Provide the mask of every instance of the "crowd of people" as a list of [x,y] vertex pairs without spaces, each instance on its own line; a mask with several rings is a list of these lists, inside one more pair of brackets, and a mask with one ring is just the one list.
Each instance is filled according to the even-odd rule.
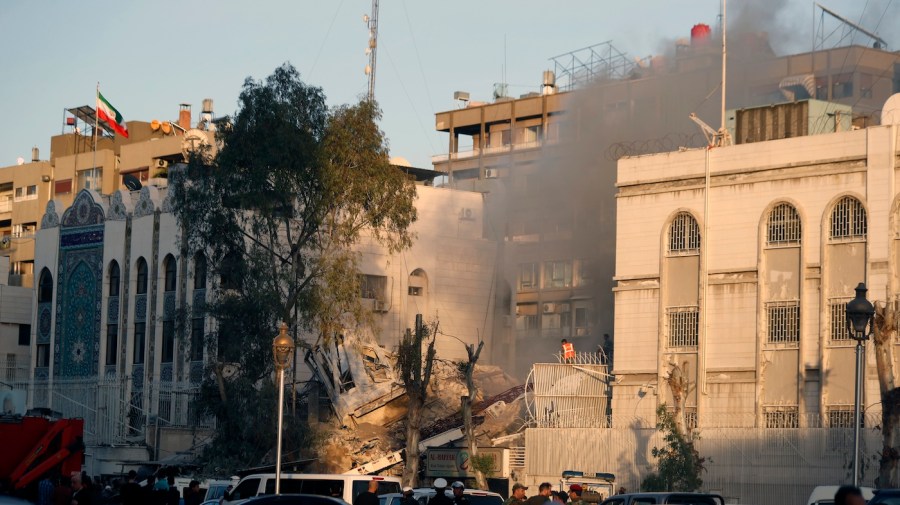
[[115,480],[103,483],[98,479],[93,479],[84,472],[70,475],[48,475],[38,483],[37,505],[200,505],[203,499],[199,481],[191,481],[188,488],[183,493],[176,488],[174,476],[162,477],[150,475],[142,485],[137,482],[137,473],[132,469],[123,480]]

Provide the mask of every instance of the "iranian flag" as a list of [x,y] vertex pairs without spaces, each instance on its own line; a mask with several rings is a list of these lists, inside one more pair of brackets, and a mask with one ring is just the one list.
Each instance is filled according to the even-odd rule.
[[124,137],[128,137],[127,127],[125,125],[123,117],[116,108],[111,105],[98,90],[97,97],[97,111],[98,119],[106,122],[111,128]]

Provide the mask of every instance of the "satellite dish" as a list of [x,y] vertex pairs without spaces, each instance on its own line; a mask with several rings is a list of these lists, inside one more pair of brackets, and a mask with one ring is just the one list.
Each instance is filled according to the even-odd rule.
[[169,135],[172,131],[172,127],[171,123],[167,122],[163,122],[165,123],[161,123],[161,128],[164,134]]
[[161,124],[159,120],[155,119],[151,121],[150,126],[152,131],[158,131],[160,128]]
[[883,107],[881,117],[881,125],[900,124],[900,93],[897,93],[888,98]]
[[131,191],[138,191],[142,189],[142,184],[138,178],[133,175],[129,174],[123,174],[123,185]]
[[26,160],[22,157],[18,157],[17,160],[17,165],[23,165],[25,161]]

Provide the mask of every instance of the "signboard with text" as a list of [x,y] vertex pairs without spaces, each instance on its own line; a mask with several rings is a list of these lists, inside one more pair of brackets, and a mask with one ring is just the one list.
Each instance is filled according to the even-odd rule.
[[[430,477],[461,478],[474,477],[474,471],[469,460],[469,451],[465,448],[431,448],[426,450],[426,475]],[[489,477],[498,478],[509,478],[509,449],[492,447],[490,448],[478,448],[478,456],[485,455],[492,457],[493,462],[493,472]]]

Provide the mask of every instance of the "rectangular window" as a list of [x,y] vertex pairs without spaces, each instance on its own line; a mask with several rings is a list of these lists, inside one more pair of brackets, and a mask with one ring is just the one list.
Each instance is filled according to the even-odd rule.
[[800,312],[799,301],[785,301],[783,302],[771,302],[766,304],[767,320],[767,343],[776,344],[795,344],[799,342],[799,332]]
[[516,326],[517,334],[520,338],[529,337],[538,337],[539,327],[538,305],[534,303],[518,304],[516,310]]
[[67,179],[63,180],[55,181],[54,188],[54,193],[58,195],[61,194],[68,194],[72,192],[72,179]]
[[48,367],[50,360],[50,344],[38,344],[36,347],[37,352],[36,361],[36,367]]
[[518,291],[530,291],[538,288],[539,284],[538,263],[524,263],[519,265]]
[[387,285],[387,277],[374,275],[362,274],[364,275],[360,275],[360,298],[373,299],[383,301],[386,299]]
[[134,340],[133,363],[136,364],[143,364],[145,356],[145,341],[146,323],[142,322],[136,322],[134,325]]
[[204,318],[192,318],[191,338],[190,361],[203,361],[203,351],[205,330],[204,325]]
[[22,201],[33,200],[37,198],[37,185],[30,185],[25,187],[19,187],[15,188],[15,192],[14,201]]
[[799,415],[798,408],[794,406],[779,406],[777,407],[765,407],[764,412],[765,428],[799,428]]
[[6,372],[5,376],[7,380],[16,380],[17,358],[16,354],[12,353],[8,353],[6,361]]
[[872,90],[874,84],[873,75],[868,73],[861,73],[859,77],[860,79],[860,98],[872,98],[873,94],[873,88]]
[[699,322],[699,307],[695,306],[686,306],[682,307],[670,307],[666,309],[667,315],[668,347],[696,347],[698,344]]
[[18,345],[23,346],[30,346],[31,326],[30,324],[20,324],[18,327]]
[[107,324],[107,331],[106,354],[106,365],[117,365],[118,347],[118,324]]
[[413,286],[409,286],[408,289],[408,295],[413,296],[421,296],[422,294],[422,289],[421,287]]
[[558,288],[571,287],[572,283],[572,261],[549,261],[544,263],[544,288]]
[[833,76],[832,79],[832,99],[844,98],[853,96],[853,73],[846,73]]
[[830,329],[830,335],[832,342],[839,343],[846,343],[853,342],[846,325],[846,304],[851,300],[848,298],[842,298],[838,299],[829,299]]
[[163,321],[162,334],[162,350],[161,363],[172,363],[174,359],[175,324],[174,320]]
[[101,190],[102,172],[102,168],[97,167],[77,172],[77,189],[92,189],[99,192]]

